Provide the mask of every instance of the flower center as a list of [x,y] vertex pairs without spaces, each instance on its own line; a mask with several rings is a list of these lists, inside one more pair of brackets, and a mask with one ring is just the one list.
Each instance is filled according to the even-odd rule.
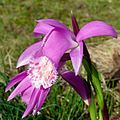
[[31,59],[29,63],[28,75],[32,80],[31,79],[32,85],[36,88],[40,88],[42,85],[44,89],[45,87],[45,89],[51,87],[55,82],[57,78],[57,74],[58,74],[55,68],[53,63],[52,62],[48,57],[44,56],[43,56],[41,57],[40,58],[40,59],[33,60]]

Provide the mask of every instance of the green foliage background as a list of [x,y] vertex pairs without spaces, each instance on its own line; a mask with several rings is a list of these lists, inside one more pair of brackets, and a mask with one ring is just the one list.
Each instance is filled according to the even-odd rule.
[[[19,97],[15,98],[12,102],[7,102],[7,98],[11,91],[6,94],[4,92],[5,86],[8,82],[10,77],[11,77],[18,73],[16,66],[16,62],[19,56],[23,51],[26,47],[38,40],[34,38],[32,32],[36,24],[35,20],[40,19],[49,18],[56,19],[66,24],[71,29],[71,11],[76,17],[78,21],[80,28],[86,23],[93,20],[102,20],[108,23],[113,25],[119,33],[120,27],[120,0],[0,0],[0,116],[2,116],[3,120],[20,120],[23,113],[25,109],[25,105],[22,102]],[[74,91],[67,83],[60,79],[52,88],[52,90],[47,98],[45,103],[40,111],[40,115],[33,117],[31,115],[24,120],[27,120],[71,120],[89,120],[89,116],[87,111],[87,107],[83,103],[78,95]],[[107,98],[109,109],[109,114],[113,113],[113,97],[111,100],[111,95],[105,93],[108,99]],[[89,40],[89,42],[99,42],[105,39],[103,38],[94,38]]]

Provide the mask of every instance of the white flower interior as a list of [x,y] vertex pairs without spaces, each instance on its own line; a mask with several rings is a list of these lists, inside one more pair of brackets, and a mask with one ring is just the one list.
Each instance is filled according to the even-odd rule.
[[51,87],[55,82],[57,78],[57,74],[58,74],[54,65],[51,60],[47,57],[45,56],[43,56],[38,60],[39,59],[35,60],[30,60],[29,64],[28,75],[31,79],[32,83],[32,85],[36,88],[40,88],[42,85],[44,89],[45,87],[45,89]]

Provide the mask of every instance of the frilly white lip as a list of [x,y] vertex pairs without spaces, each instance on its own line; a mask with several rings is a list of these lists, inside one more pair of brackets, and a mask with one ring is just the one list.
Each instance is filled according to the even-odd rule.
[[28,76],[31,80],[31,82],[33,86],[33,87],[38,88],[40,88],[42,85],[44,89],[46,89],[52,86],[55,82],[57,78],[57,74],[58,74],[55,68],[53,63],[52,62],[49,58],[45,56],[41,56],[40,59],[34,60],[31,59],[29,63]]

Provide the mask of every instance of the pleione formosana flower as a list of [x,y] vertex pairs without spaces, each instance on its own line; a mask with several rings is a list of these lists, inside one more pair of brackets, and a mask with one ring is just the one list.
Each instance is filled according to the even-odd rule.
[[[111,36],[116,37],[116,33],[113,27],[101,21],[94,21],[87,24],[78,32],[79,31],[74,29],[76,29],[76,24],[72,18],[73,24],[74,32],[70,31],[65,25],[55,20],[51,19],[45,19],[41,20],[38,20],[34,32],[35,37],[39,37],[40,35],[44,35],[44,38],[35,43],[26,49],[19,58],[17,64],[17,68],[27,65],[27,69],[13,77],[8,84],[5,91],[7,92],[12,87],[17,84],[17,86],[15,89],[8,98],[9,101],[18,95],[22,97],[23,102],[25,102],[27,106],[27,107],[22,117],[23,118],[25,117],[33,111],[34,115],[36,115],[42,106],[52,86],[56,81],[59,76],[63,76],[61,77],[68,82],[76,91],[81,97],[86,104],[89,105],[90,103],[90,98],[91,94],[90,92],[90,88],[86,80],[85,80],[80,76],[78,75],[82,61],[83,53],[83,45],[82,41],[87,39],[88,38],[96,36]],[[65,63],[67,60],[71,60],[74,68],[75,72],[69,71],[65,69],[63,70]]]

